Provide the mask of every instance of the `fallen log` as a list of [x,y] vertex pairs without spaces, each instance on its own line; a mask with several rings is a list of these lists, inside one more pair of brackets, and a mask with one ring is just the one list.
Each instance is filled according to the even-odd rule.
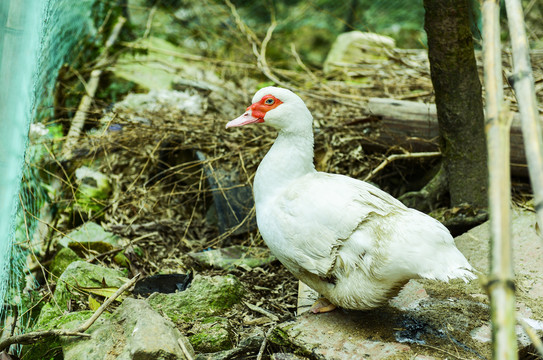
[[[435,104],[427,104],[416,102],[383,98],[370,98],[368,105],[370,114],[369,118],[353,121],[358,123],[362,121],[370,123],[371,134],[362,142],[366,148],[388,149],[394,146],[400,147],[410,152],[434,152],[439,150],[439,132],[436,108]],[[514,116],[510,135],[511,139],[510,149],[511,172],[513,176],[528,177],[528,170],[524,148],[520,117],[517,112]]]

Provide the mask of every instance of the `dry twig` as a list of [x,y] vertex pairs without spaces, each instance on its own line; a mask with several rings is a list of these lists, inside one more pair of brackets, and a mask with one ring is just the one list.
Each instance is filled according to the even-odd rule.
[[374,169],[364,178],[364,181],[367,181],[374,177],[377,173],[386,167],[387,165],[396,160],[409,158],[413,158],[432,157],[441,156],[441,152],[420,152],[418,153],[394,154],[390,155]]
[[262,360],[263,355],[265,348],[267,344],[267,340],[270,335],[275,328],[275,325],[268,330],[266,334],[259,350],[259,352],[256,359],[258,360]]

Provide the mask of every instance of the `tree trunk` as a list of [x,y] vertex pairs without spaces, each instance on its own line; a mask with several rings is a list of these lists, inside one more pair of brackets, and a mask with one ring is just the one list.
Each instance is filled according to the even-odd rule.
[[449,185],[451,206],[467,203],[480,207],[487,207],[487,181],[486,146],[484,128],[484,119],[481,86],[477,70],[469,19],[469,0],[424,0],[425,14],[425,29],[428,37],[429,57],[432,81],[434,86],[442,149]]

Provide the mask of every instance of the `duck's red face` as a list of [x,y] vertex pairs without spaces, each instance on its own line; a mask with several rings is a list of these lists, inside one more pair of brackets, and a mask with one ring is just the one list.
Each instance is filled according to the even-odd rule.
[[261,123],[265,121],[265,116],[267,112],[274,109],[283,103],[283,102],[272,95],[270,94],[261,97],[260,101],[254,103],[245,110],[247,110],[244,114],[237,118],[231,121],[226,124],[226,128],[237,127],[253,123]]

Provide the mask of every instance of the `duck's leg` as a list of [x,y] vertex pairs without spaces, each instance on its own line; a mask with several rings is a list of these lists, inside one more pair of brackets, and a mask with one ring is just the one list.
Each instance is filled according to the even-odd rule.
[[332,304],[329,300],[323,297],[322,297],[315,302],[310,309],[310,311],[316,314],[319,313],[323,313],[333,311],[336,307],[336,305]]

